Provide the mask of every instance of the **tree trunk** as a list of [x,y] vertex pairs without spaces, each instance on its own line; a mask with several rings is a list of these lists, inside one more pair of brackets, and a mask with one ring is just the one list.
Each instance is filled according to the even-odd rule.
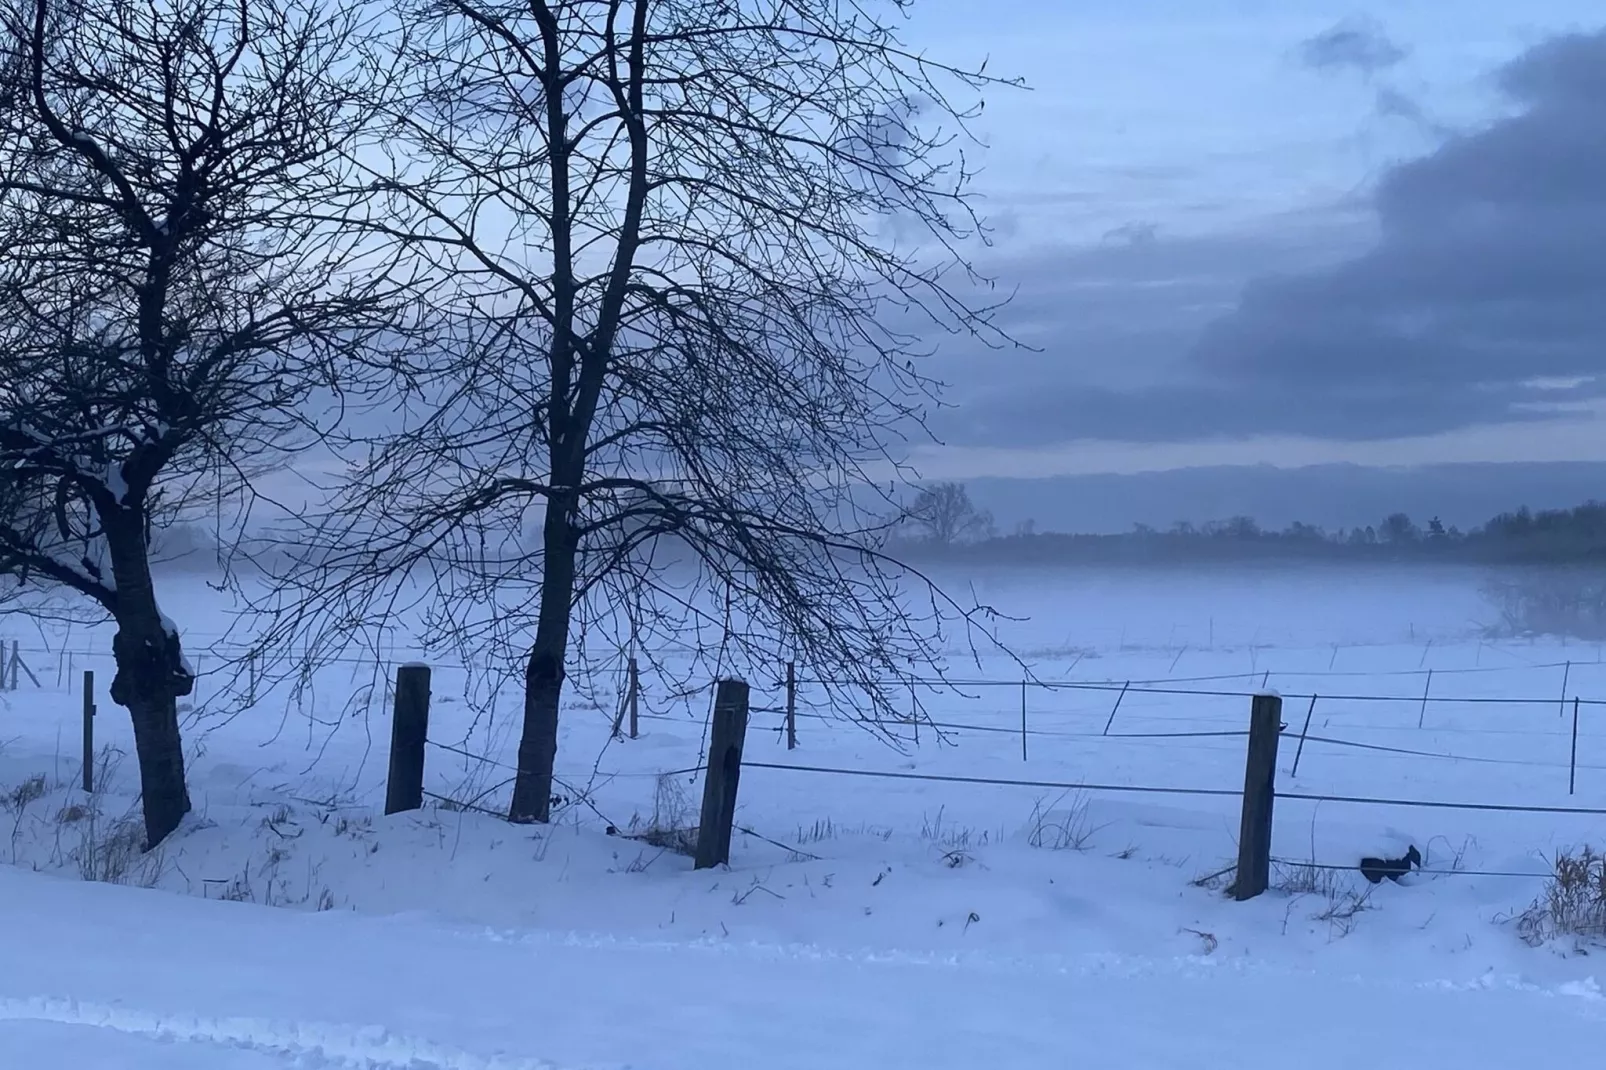
[[184,759],[177,713],[177,699],[193,691],[193,678],[184,665],[179,637],[166,627],[154,595],[142,517],[128,515],[105,523],[116,590],[118,631],[114,639],[116,673],[110,689],[112,700],[130,710],[140,772],[147,850],[153,849],[177,827],[191,807],[185,779]]
[[517,770],[509,818],[513,822],[549,822],[553,797],[553,777],[558,741],[559,707],[563,687],[578,545],[568,505],[555,498],[549,501],[543,528],[543,574],[537,632],[526,667],[523,732],[518,753]]

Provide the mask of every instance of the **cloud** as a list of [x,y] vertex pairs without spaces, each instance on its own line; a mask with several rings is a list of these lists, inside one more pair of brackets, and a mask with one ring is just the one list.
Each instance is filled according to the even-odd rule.
[[1535,414],[1535,404],[1553,400],[1542,378],[1574,379],[1567,398],[1577,403],[1606,392],[1606,209],[1606,33],[1564,37],[1539,46],[1502,69],[1497,81],[1521,111],[1475,132],[1451,138],[1430,155],[1394,168],[1380,182],[1372,200],[1381,234],[1374,248],[1329,270],[1260,280],[1248,287],[1238,309],[1210,328],[1194,357],[1206,376],[1301,408],[1312,395],[1353,424],[1355,435],[1368,437],[1414,416],[1424,432]]
[[1606,32],[1558,37],[1532,49],[1495,72],[1507,111],[1482,127],[1447,136],[1429,154],[1390,168],[1369,192],[1333,209],[1287,214],[1235,232],[1178,237],[1167,227],[1117,229],[1104,243],[1075,249],[1047,247],[994,266],[997,275],[1022,286],[1004,322],[1037,352],[994,352],[945,343],[934,368],[956,405],[935,415],[932,428],[952,447],[1036,450],[1085,441],[1159,445],[1295,437],[1361,446],[1502,427],[1514,449],[1543,430],[1547,442],[1593,436],[1606,408],[1606,118]]
[[1352,212],[1323,210],[1275,217],[1257,227],[1215,235],[1179,236],[1142,224],[1116,229],[1099,244],[1071,249],[1053,245],[982,265],[1015,290],[1000,322],[1030,349],[996,351],[946,340],[928,370],[948,384],[947,398],[956,404],[935,414],[931,426],[941,438],[956,445],[1033,446],[1087,437],[1157,439],[1220,430],[1220,417],[1242,398],[1241,390],[1186,384],[1191,370],[1186,363],[1204,329],[1235,307],[1244,284],[1258,271],[1305,272],[1364,247],[1372,230]]
[[1407,58],[1407,50],[1390,39],[1380,24],[1372,18],[1350,18],[1301,43],[1300,50],[1301,61],[1313,69],[1324,71],[1357,71],[1369,77],[1395,67]]

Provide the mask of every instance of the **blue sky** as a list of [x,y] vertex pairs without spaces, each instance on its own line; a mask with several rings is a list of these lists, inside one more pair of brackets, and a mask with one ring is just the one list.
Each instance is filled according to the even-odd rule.
[[[1594,56],[1606,67],[1606,36],[1581,37],[1573,54],[1555,47],[1562,34],[1600,34],[1606,18],[1597,3],[1404,0],[1370,9],[1300,0],[1138,0],[1126,3],[924,0],[914,5],[907,39],[960,62],[986,55],[994,72],[1025,77],[1030,92],[993,92],[978,128],[989,144],[979,185],[998,236],[984,263],[1003,285],[1020,288],[1010,325],[1042,352],[997,354],[949,344],[936,361],[955,407],[936,423],[946,445],[920,451],[919,465],[929,478],[1026,478],[1151,471],[1198,465],[1424,465],[1474,461],[1606,460],[1606,387],[1597,385],[1587,343],[1606,336],[1601,312],[1561,300],[1595,270],[1606,285],[1606,258],[1582,236],[1606,236],[1606,151],[1581,156],[1557,132],[1578,117],[1582,137],[1605,132],[1606,82],[1589,80]],[[1558,262],[1568,269],[1540,299],[1525,291]],[[1543,175],[1559,191],[1530,190],[1529,173]],[[1595,197],[1573,198],[1568,186],[1595,185]],[[1534,249],[1536,225],[1551,245]]]

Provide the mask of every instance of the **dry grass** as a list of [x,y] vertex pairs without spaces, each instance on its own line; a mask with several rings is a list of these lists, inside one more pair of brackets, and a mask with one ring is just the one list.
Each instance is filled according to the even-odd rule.
[[691,798],[677,778],[666,775],[657,777],[652,815],[645,820],[634,814],[625,833],[627,837],[679,854],[691,856],[696,852],[698,833],[698,821],[695,817]]
[[1028,842],[1031,847],[1053,850],[1085,851],[1090,848],[1092,838],[1105,827],[1093,824],[1089,815],[1089,799],[1084,792],[1067,790],[1049,804],[1040,798],[1035,804],[1029,822]]
[[1558,937],[1568,936],[1592,942],[1606,938],[1606,856],[1587,846],[1574,852],[1557,854],[1543,894],[1516,919],[1519,934],[1528,943],[1536,946]]

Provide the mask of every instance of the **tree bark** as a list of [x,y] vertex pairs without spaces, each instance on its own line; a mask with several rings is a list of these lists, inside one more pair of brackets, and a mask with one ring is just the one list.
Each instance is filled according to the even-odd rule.
[[185,777],[184,758],[177,714],[177,699],[191,693],[194,679],[184,665],[179,636],[167,629],[155,599],[142,516],[125,515],[106,522],[106,533],[116,585],[118,630],[113,645],[117,671],[109,691],[113,700],[127,709],[131,716],[141,779],[142,802],[146,831],[146,850],[153,849],[175,830],[191,807]]
[[549,501],[543,527],[543,558],[541,600],[535,639],[526,666],[523,732],[518,753],[517,771],[508,819],[515,822],[549,822],[553,796],[553,776],[558,744],[559,709],[564,681],[578,542],[568,502],[556,497]]

